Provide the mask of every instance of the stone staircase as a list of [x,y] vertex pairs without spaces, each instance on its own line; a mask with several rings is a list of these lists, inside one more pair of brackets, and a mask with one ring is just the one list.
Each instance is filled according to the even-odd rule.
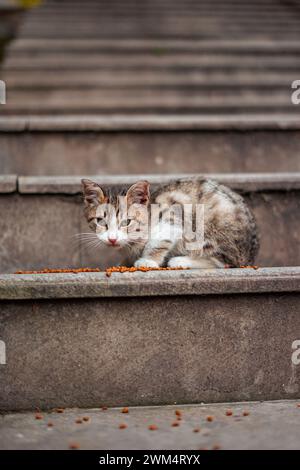
[[[251,2],[232,0],[138,1],[48,1],[28,14],[17,39],[8,48],[0,77],[7,83],[7,105],[0,107],[0,339],[6,344],[6,364],[0,364],[0,410],[17,410],[63,406],[80,407],[163,404],[299,398],[299,369],[292,359],[294,341],[299,340],[300,242],[299,218],[300,200],[300,133],[299,108],[291,103],[291,83],[300,77],[299,43],[300,2],[268,0]],[[246,269],[113,274],[108,278],[105,273],[14,275],[16,270],[54,267],[104,266],[117,262],[103,253],[90,253],[82,244],[75,246],[73,235],[86,230],[80,191],[80,176],[90,175],[105,186],[130,183],[145,175],[154,186],[173,177],[206,172],[243,194],[255,213],[262,238],[258,270]]]

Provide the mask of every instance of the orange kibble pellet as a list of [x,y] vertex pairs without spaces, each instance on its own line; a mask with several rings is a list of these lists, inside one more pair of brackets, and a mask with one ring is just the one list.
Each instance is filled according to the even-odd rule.
[[48,422],[47,426],[49,427],[53,427],[53,423],[52,422]]
[[249,414],[249,411],[244,411],[243,414],[243,416],[246,416],[244,417],[249,416],[250,412]]
[[225,414],[227,415],[225,416],[232,416],[233,414],[232,410],[227,410]]
[[56,408],[54,411],[57,413],[61,413],[59,414],[64,413],[64,409],[62,408]]
[[119,429],[126,429],[127,427],[128,426],[124,423],[123,423],[119,425]]
[[212,448],[212,450],[220,450],[221,448],[222,447],[218,444],[215,444]]
[[76,450],[80,448],[80,447],[79,443],[75,442],[73,442],[69,444],[69,449]]
[[83,422],[84,421],[80,418],[76,419],[75,423],[78,424],[82,424]]
[[102,411],[106,411],[108,408],[106,406],[102,406],[101,410],[102,408]]
[[175,410],[175,414],[177,417],[181,417],[182,416],[182,412],[179,410]]
[[158,429],[159,428],[155,425],[149,425],[148,428],[149,430],[153,431]]
[[126,414],[130,412],[129,411],[128,407],[124,407],[122,410],[122,413]]
[[90,417],[86,416],[85,416],[82,418],[84,422],[89,422],[90,421]]
[[212,422],[214,420],[213,416],[207,416],[206,420],[209,422]]
[[44,419],[43,418],[43,417],[40,413],[36,413],[35,415],[35,419],[38,420]]
[[193,430],[194,433],[199,433],[200,432],[200,428],[196,428],[194,429]]
[[177,427],[181,424],[177,421],[176,421],[172,423],[172,427]]

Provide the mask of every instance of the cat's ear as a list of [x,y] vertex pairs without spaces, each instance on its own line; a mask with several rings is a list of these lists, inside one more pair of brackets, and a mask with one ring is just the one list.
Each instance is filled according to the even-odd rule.
[[148,205],[150,198],[150,185],[148,181],[138,181],[138,182],[134,184],[128,189],[126,197],[127,197],[128,205],[135,204],[133,203],[139,204]]
[[98,184],[88,179],[82,179],[81,181],[83,190],[84,200],[87,205],[97,206],[100,204],[104,203],[106,199],[103,191]]

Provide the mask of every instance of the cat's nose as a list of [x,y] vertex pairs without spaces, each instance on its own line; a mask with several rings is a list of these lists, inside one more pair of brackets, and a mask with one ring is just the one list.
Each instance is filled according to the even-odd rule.
[[115,245],[117,241],[117,239],[115,238],[110,238],[109,236],[108,241],[113,245]]

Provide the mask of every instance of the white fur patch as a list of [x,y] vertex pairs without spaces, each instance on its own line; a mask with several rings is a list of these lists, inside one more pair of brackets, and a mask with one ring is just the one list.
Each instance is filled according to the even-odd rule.
[[159,266],[156,262],[150,259],[144,258],[139,258],[134,264],[134,266],[138,268],[143,267],[149,267],[158,268]]
[[224,266],[221,262],[214,258],[213,257],[209,258],[205,258],[193,259],[188,256],[177,256],[179,257],[174,257],[169,260],[168,265],[170,267],[177,267],[195,269],[208,269],[223,268]]

